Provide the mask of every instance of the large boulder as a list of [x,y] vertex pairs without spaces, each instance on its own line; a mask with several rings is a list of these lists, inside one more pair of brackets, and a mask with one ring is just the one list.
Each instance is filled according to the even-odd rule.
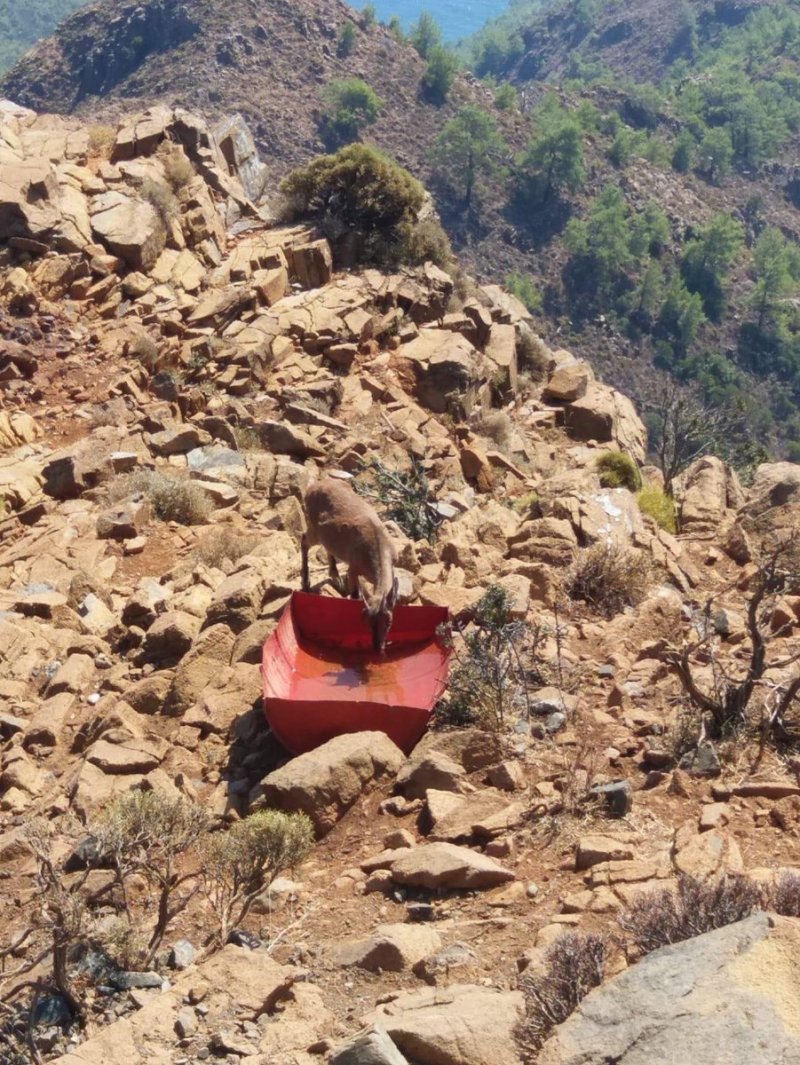
[[390,1002],[379,1007],[374,1016],[375,1025],[385,1030],[404,1055],[418,1065],[519,1065],[520,1058],[513,1032],[522,1015],[523,997],[519,991],[506,992],[467,984],[456,984],[444,989],[430,989],[402,994]]
[[566,406],[565,416],[566,426],[570,436],[578,440],[594,440],[601,443],[611,442],[641,463],[645,460],[647,432],[630,399],[608,386],[592,380],[587,386],[585,394]]
[[800,1062],[800,1031],[795,1020],[800,1016],[800,920],[759,913],[745,920],[659,950],[589,994],[574,1013],[547,1042],[538,1059],[539,1065],[604,1065],[612,1061],[620,1065],[753,1065],[757,1062]]
[[312,820],[318,837],[325,835],[356,801],[371,782],[389,774],[397,773],[405,759],[399,748],[382,732],[361,732],[335,737],[316,749],[301,755],[267,776],[258,787],[259,797],[267,805],[291,812],[304,812]]
[[697,460],[682,477],[677,492],[681,510],[681,532],[693,534],[707,534],[717,532],[725,519],[727,511],[740,507],[744,500],[744,494],[737,475],[718,458],[711,456],[706,456]]
[[164,226],[155,208],[148,202],[125,195],[120,192],[112,191],[103,194],[92,201],[91,214],[91,224],[93,233],[110,251],[119,256],[134,270],[147,272],[155,263],[164,246],[165,238]]

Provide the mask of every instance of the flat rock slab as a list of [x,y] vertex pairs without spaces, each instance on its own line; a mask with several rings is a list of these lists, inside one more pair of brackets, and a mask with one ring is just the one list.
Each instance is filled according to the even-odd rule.
[[426,888],[432,890],[439,888],[467,890],[492,888],[515,879],[515,874],[492,859],[471,849],[444,842],[437,842],[406,850],[391,866],[392,879],[398,884]]
[[519,1065],[520,1059],[513,1032],[522,1015],[523,997],[520,992],[505,992],[467,984],[456,984],[444,989],[432,989],[402,994],[393,1001],[379,1007],[373,1018],[374,1023],[385,1030],[403,1054],[417,1065]]
[[660,1065],[752,1065],[770,1062],[793,1065],[800,1061],[800,919],[757,915],[682,943],[662,948],[588,995],[575,1012],[547,1042],[538,1059],[538,1065]]

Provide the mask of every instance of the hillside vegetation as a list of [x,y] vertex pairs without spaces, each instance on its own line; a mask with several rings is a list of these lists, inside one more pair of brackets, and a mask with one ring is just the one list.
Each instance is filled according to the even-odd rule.
[[59,22],[73,12],[79,5],[82,0],[31,0],[23,4],[15,0],[0,0],[0,74],[8,69],[36,42],[53,31]]

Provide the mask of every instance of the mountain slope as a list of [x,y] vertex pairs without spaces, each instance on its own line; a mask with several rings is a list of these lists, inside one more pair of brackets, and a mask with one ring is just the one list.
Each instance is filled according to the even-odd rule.
[[29,0],[24,5],[17,0],[0,0],[0,74],[8,69],[36,42],[53,31],[59,22],[70,14],[78,7],[82,0]]

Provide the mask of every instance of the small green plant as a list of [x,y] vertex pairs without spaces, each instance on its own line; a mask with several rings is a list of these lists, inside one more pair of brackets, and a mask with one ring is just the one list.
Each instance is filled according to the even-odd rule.
[[643,487],[637,494],[637,501],[640,511],[654,520],[659,527],[673,535],[677,533],[677,516],[674,500],[656,485],[649,484]]
[[361,24],[364,30],[370,30],[375,26],[377,19],[377,13],[374,4],[369,3],[363,7],[361,15]]
[[357,35],[357,29],[353,22],[347,21],[343,25],[340,31],[338,40],[337,53],[340,58],[346,58],[351,54],[355,46]]
[[521,323],[517,328],[516,352],[520,373],[528,375],[533,382],[539,382],[545,379],[549,371],[551,355],[547,347],[538,335],[525,323]]
[[323,115],[323,130],[329,140],[338,145],[356,139],[364,127],[375,122],[383,105],[383,101],[366,82],[357,78],[332,81],[324,92],[325,108]]
[[645,598],[653,580],[652,564],[648,556],[640,550],[622,547],[612,542],[597,544],[580,552],[566,579],[566,591],[571,599],[585,602],[607,618],[612,617],[628,606],[635,606]]
[[423,95],[432,102],[438,105],[443,104],[447,98],[458,70],[458,62],[454,55],[442,46],[435,46],[429,53],[426,71],[423,76],[421,84]]
[[408,471],[392,471],[379,460],[374,459],[363,467],[363,471],[369,478],[355,483],[356,490],[380,503],[387,519],[395,521],[405,534],[415,541],[426,539],[430,542],[435,542],[439,525],[443,520],[438,511],[423,469],[413,457]]
[[642,486],[641,474],[636,464],[628,454],[618,451],[605,451],[596,459],[596,466],[599,472],[601,485],[606,488],[613,488],[624,487],[633,492],[637,492]]
[[529,976],[523,975],[519,983],[525,999],[525,1016],[515,1032],[526,1065],[535,1065],[539,1051],[551,1030],[570,1016],[588,993],[602,982],[605,969],[607,950],[605,940],[597,935],[572,931],[562,934],[547,951],[544,960],[544,972]]
[[161,521],[173,521],[185,525],[197,525],[206,522],[212,508],[209,499],[199,486],[187,479],[157,471],[141,471],[130,476],[125,485],[128,493],[141,492],[149,499],[155,515]]
[[509,82],[505,82],[495,90],[494,99],[495,107],[501,111],[509,111],[515,109],[518,105],[518,94],[516,88]]
[[513,295],[520,300],[529,312],[540,312],[542,308],[542,296],[531,275],[522,273],[518,271],[514,271],[505,276],[505,288]]
[[453,264],[453,253],[449,238],[441,224],[434,218],[425,218],[407,229],[400,239],[397,249],[397,257],[399,261],[411,264],[425,263],[429,261],[444,269],[450,269]]
[[224,945],[232,929],[242,924],[257,897],[281,871],[295,866],[304,860],[313,845],[314,835],[312,823],[306,815],[299,813],[288,814],[272,810],[258,812],[235,824],[229,830],[208,836],[204,842],[202,870],[203,889],[218,922],[218,929],[210,941]]
[[453,650],[455,665],[451,667],[447,698],[437,708],[438,719],[445,724],[460,726],[476,723],[488,730],[498,732],[510,729],[518,718],[529,715],[531,686],[538,675],[525,664],[534,657],[544,630],[533,630],[523,622],[512,619],[510,594],[501,586],[492,584],[475,607],[473,628],[460,634],[461,640],[456,640],[452,630],[442,632],[442,637]]

